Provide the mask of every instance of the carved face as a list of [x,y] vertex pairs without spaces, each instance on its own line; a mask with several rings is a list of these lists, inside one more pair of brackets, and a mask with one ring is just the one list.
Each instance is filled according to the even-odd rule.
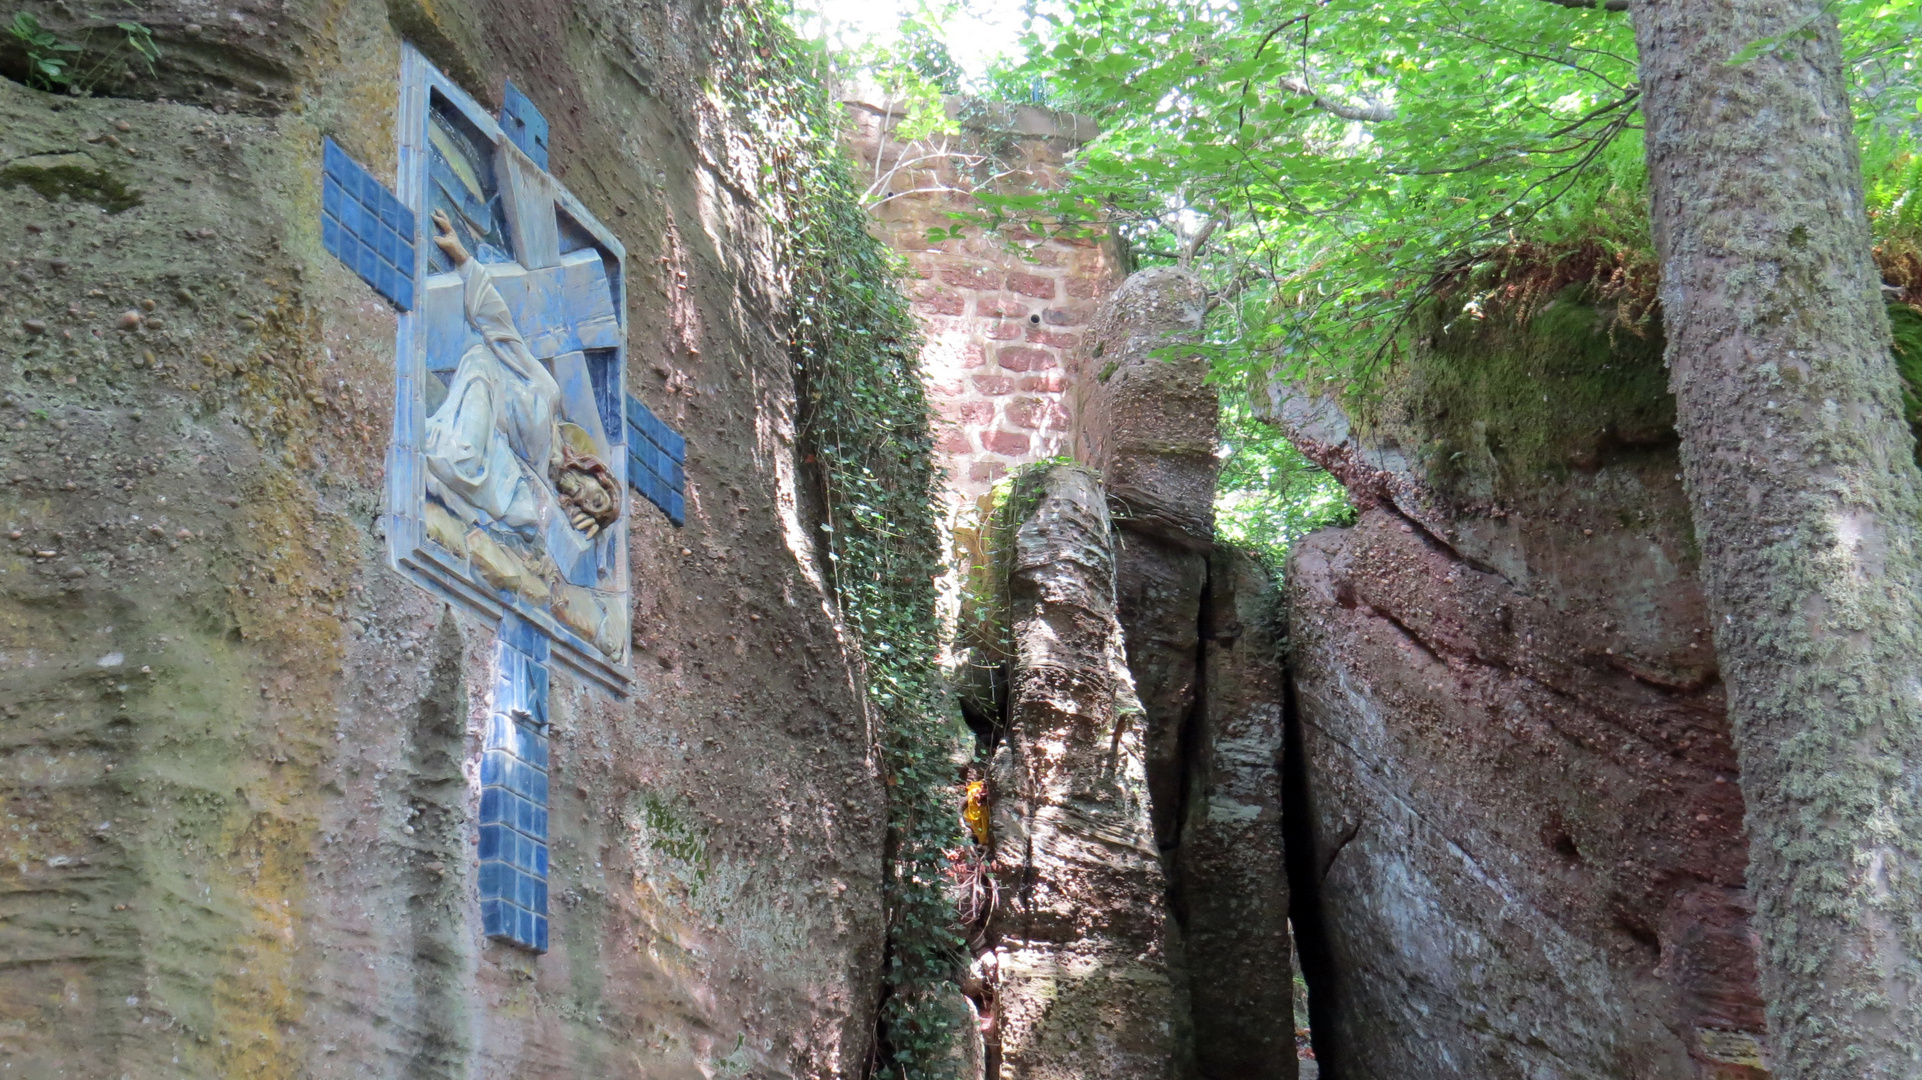
[[570,470],[567,475],[573,482],[575,502],[580,508],[597,519],[611,516],[614,509],[614,499],[594,475]]
[[592,536],[613,522],[619,515],[618,487],[604,466],[593,457],[566,452],[564,464],[553,472],[553,480],[574,527]]

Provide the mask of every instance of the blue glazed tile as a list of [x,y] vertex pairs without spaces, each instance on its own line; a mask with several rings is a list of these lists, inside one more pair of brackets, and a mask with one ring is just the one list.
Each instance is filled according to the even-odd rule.
[[533,104],[510,80],[504,87],[500,123],[508,138],[544,171],[549,167],[548,145],[549,129],[547,121]]
[[685,525],[685,505],[683,495],[678,492],[669,492],[669,506],[667,512],[669,518],[676,526]]
[[535,931],[532,946],[536,950],[545,953],[549,948],[549,920],[544,916],[537,916],[535,920]]
[[484,901],[501,896],[503,892],[502,883],[504,872],[511,872],[500,862],[493,860],[479,862],[477,874],[478,891]]
[[548,876],[549,866],[549,853],[546,844],[529,844],[533,848],[534,864],[530,869],[544,879]]
[[525,655],[532,655],[536,644],[541,638],[538,628],[534,624],[512,612],[503,613],[499,631],[499,641]]
[[536,879],[534,883],[533,902],[532,909],[536,914],[544,916],[548,913],[548,886],[546,882]]
[[512,798],[498,787],[488,786],[482,789],[479,807],[479,821],[483,824],[499,823],[502,819],[502,803],[504,798]]
[[412,211],[328,138],[323,142],[323,239],[325,246],[366,282],[402,310],[412,310],[414,296],[412,237],[414,232]]
[[486,935],[492,937],[505,936],[509,934],[506,911],[509,906],[496,899],[483,899],[481,905],[483,929]]
[[495,824],[483,824],[479,831],[478,858],[483,861],[502,858],[503,836],[508,835],[502,826]]

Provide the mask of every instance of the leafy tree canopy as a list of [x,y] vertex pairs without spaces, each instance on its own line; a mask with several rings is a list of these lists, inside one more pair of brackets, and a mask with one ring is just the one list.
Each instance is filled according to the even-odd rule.
[[[1217,372],[1348,378],[1393,356],[1407,312],[1425,298],[1445,293],[1470,315],[1531,276],[1558,284],[1581,278],[1624,297],[1629,318],[1650,318],[1656,273],[1649,245],[1635,45],[1625,12],[1563,0],[1049,0],[1028,24],[1026,59],[996,80],[1017,87],[1045,79],[1054,105],[1094,114],[1104,132],[1085,152],[1069,186],[1056,194],[989,197],[988,213],[1068,229],[1102,223],[1122,229],[1143,262],[1193,260],[1227,309],[1211,320]],[[1917,111],[1922,109],[1922,0],[1836,0],[1849,48],[1856,114],[1879,232],[1922,231]],[[1781,43],[1763,39],[1728,60],[1739,64]]]

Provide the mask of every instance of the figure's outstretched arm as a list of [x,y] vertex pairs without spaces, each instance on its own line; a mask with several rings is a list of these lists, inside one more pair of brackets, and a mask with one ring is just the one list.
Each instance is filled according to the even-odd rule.
[[444,210],[437,209],[432,212],[432,221],[436,228],[434,242],[447,256],[457,269],[469,259],[470,255],[461,242]]

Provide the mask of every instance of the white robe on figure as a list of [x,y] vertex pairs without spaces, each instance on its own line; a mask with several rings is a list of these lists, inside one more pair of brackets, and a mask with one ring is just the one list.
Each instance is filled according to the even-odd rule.
[[424,446],[430,490],[471,525],[473,507],[530,541],[560,531],[549,528],[560,513],[557,496],[546,477],[555,443],[561,394],[557,381],[528,349],[486,267],[471,257],[459,266],[466,317],[483,339],[463,353],[444,401],[426,423]]

